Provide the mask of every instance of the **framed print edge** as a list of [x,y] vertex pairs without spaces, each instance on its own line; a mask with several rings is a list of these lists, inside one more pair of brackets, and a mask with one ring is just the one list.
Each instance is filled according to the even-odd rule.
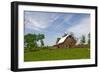
[[95,65],[98,66],[98,7],[95,7],[95,37],[96,41],[95,39],[95,46],[96,44],[95,49]]
[[[97,7],[95,6],[90,6],[76,5],[71,5],[57,4],[42,3],[27,2],[17,2],[15,1],[11,3],[11,71],[16,71],[14,72],[19,71],[26,71],[39,70],[43,70],[58,69],[70,68],[74,68],[89,67],[93,67],[97,66]],[[63,7],[67,8],[65,7],[72,8],[79,8],[94,9],[95,11],[95,64],[78,65],[66,66],[59,66],[45,67],[31,68],[19,68],[18,65],[18,59],[19,61],[18,56],[18,40],[19,42],[18,37],[18,32],[19,34],[18,27],[18,6],[21,5],[30,5],[43,6],[58,7]]]
[[11,70],[13,71],[17,71],[18,69],[18,16],[17,18],[18,12],[18,8],[17,3],[13,2],[11,4]]

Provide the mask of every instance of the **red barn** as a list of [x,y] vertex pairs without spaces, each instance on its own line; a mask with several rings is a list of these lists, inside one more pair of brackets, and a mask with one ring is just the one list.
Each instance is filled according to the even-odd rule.
[[67,34],[65,35],[55,43],[57,44],[53,46],[55,47],[60,48],[71,48],[75,46],[76,42],[75,37],[74,39],[73,35],[70,34],[70,35]]

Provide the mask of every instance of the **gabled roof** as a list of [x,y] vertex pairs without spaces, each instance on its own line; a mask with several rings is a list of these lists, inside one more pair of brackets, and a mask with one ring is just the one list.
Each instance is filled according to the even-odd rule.
[[58,42],[57,44],[63,43],[65,40],[69,35],[65,35],[67,36],[62,37]]
[[[61,38],[57,43],[58,44],[60,44],[64,42],[67,37],[69,37],[70,33],[69,32],[66,36],[62,37]],[[75,45],[77,45],[81,44],[81,39],[79,37],[78,40],[77,40]],[[83,44],[88,44],[88,43],[87,39],[86,42]]]

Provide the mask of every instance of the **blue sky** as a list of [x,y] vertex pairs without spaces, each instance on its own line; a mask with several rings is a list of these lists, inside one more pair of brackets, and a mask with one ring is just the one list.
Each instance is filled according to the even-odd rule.
[[41,33],[45,35],[45,37],[44,41],[45,45],[54,45],[56,41],[56,39],[59,37],[61,37],[65,34],[63,33],[68,33],[72,32],[74,33],[76,37],[80,37],[82,35],[87,35],[90,31],[90,14],[74,13],[68,13],[52,12],[46,12],[30,11],[24,11],[24,21],[25,29],[24,33],[26,34],[30,33],[34,33],[36,34]]

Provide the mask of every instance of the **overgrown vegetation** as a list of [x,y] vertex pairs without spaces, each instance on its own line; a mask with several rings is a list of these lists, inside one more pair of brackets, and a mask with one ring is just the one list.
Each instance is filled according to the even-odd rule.
[[33,33],[35,34],[28,34],[24,36],[24,43],[25,49],[29,50],[30,51],[35,50],[40,47],[39,46],[37,43],[39,40],[41,44],[41,47],[45,46],[44,45],[43,39],[45,38],[44,34],[37,34]]
[[65,60],[78,59],[89,59],[90,57],[90,49],[88,48],[68,48],[70,49],[62,48],[56,48],[58,49],[52,48],[50,50],[50,46],[49,49],[46,49],[46,48],[43,50],[41,49],[37,51],[27,52],[25,52],[24,59],[25,62],[30,61],[41,61],[54,60]]

